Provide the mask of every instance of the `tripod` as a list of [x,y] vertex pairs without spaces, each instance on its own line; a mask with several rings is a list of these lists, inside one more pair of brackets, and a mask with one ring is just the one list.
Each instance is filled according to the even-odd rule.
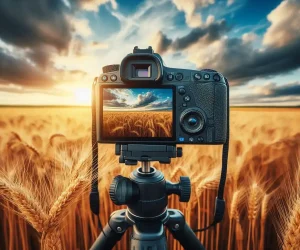
[[133,232],[131,236],[130,250],[167,250],[167,243],[166,234],[164,226],[168,229],[175,239],[178,240],[185,250],[205,250],[193,231],[185,221],[184,215],[178,209],[167,209],[168,195],[175,194],[179,196],[181,202],[189,202],[191,191],[191,185],[189,177],[181,176],[179,183],[175,183],[165,180],[163,173],[150,166],[150,161],[158,161],[161,163],[171,163],[171,158],[182,157],[182,149],[172,145],[116,144],[116,155],[120,155],[119,162],[128,165],[135,165],[140,161],[142,166],[130,173],[129,179],[120,175],[115,177],[110,187],[110,197],[113,202],[118,205],[127,205],[127,209],[118,210],[112,213],[108,222],[100,235],[93,245],[90,250],[108,250],[113,248],[115,244],[119,241],[129,227],[133,227]]

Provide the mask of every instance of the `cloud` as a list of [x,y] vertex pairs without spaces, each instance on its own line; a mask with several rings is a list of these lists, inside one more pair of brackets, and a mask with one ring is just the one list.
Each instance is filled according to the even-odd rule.
[[19,1],[1,0],[0,5],[0,26],[1,34],[0,32],[1,39],[8,43],[21,47],[33,48],[48,45],[55,47],[59,51],[66,49],[71,39],[71,27],[65,14],[66,8],[61,0],[43,0],[35,1],[37,0]]
[[232,94],[230,100],[231,104],[236,105],[273,105],[277,106],[286,105],[300,105],[300,81],[295,81],[297,82],[293,82],[285,84],[279,84],[271,82],[266,83],[260,86],[251,84],[244,86],[243,94]]
[[208,44],[216,40],[220,39],[220,37],[230,29],[227,25],[225,20],[223,20],[215,23],[211,23],[207,26],[203,28],[196,28],[192,30],[189,34],[183,37],[177,39],[173,42],[172,47],[175,50],[182,50],[196,43],[201,38],[203,38],[202,43],[203,45]]
[[158,31],[154,36],[152,40],[152,44],[155,46],[153,46],[156,53],[162,53],[166,52],[172,43],[172,40],[168,38],[167,37],[166,35],[161,32],[163,31]]
[[183,51],[189,61],[195,64],[197,68],[212,68],[221,72],[228,78],[232,85],[238,85],[245,84],[249,81],[256,78],[267,78],[276,75],[288,73],[300,67],[300,34],[298,30],[300,23],[300,2],[297,0],[286,0],[274,9],[268,17],[271,22],[271,24],[264,36],[264,47],[258,49],[251,43],[258,39],[258,36],[252,32],[246,33],[240,38],[225,36],[230,29],[224,20],[217,22],[211,21],[205,26],[192,29],[190,33],[184,36],[171,41],[163,33],[159,33],[156,45],[159,53],[170,51],[175,53]]
[[112,5],[113,9],[117,9],[118,6],[116,0],[80,0],[80,3],[83,10],[89,11],[98,12],[98,10],[99,6],[104,4],[109,3]]
[[[53,55],[58,54],[67,54],[74,30],[73,25],[70,20],[70,16],[76,8],[76,2],[71,2],[75,5],[70,6],[71,9],[67,8],[63,1],[59,0],[43,0],[37,1],[33,0],[23,1],[16,1],[4,0],[0,2],[0,36],[1,42],[0,46],[1,50],[0,58],[1,64],[1,76],[2,82],[18,84],[24,86],[34,86],[44,89],[54,85],[56,83],[53,79],[52,73],[56,70],[53,64],[52,59]],[[79,27],[84,27],[84,22],[79,22]]]
[[0,48],[0,71],[1,73],[0,78],[3,83],[14,83],[19,84],[24,86],[37,87],[49,87],[54,85],[55,83],[53,79],[43,71],[37,68],[33,65],[26,61],[18,58],[13,57],[5,53],[3,49]]
[[84,79],[89,76],[88,75],[87,72],[80,70],[76,70],[58,69],[54,69],[53,75],[53,79],[57,82],[64,82],[71,83],[71,84],[79,81]]
[[72,92],[61,89],[55,88],[51,88],[46,90],[42,88],[41,89],[37,88],[33,88],[27,87],[25,88],[21,86],[12,84],[6,85],[8,84],[3,85],[0,80],[0,92],[12,93],[19,94],[34,94],[32,93],[39,94],[45,94],[59,96],[65,97],[68,96],[72,96],[74,95]]
[[250,43],[256,40],[258,37],[254,32],[248,32],[250,33],[246,33],[242,35],[242,39],[244,43]]
[[220,39],[222,35],[229,31],[230,29],[225,20],[222,20],[218,22],[212,22],[212,20],[207,23],[209,24],[202,27],[194,28],[186,35],[182,37],[178,38],[173,41],[167,38],[167,36],[160,31],[157,34],[155,39],[156,43],[154,46],[156,51],[159,53],[163,53],[170,49],[174,51],[178,51],[183,50],[199,42],[204,46],[211,43],[216,40]]
[[286,0],[281,2],[279,6],[272,11],[267,17],[271,24],[264,36],[263,43],[265,45],[275,47],[282,47],[286,45],[291,43],[296,40],[300,41],[300,34],[299,30],[300,24],[300,0]]
[[122,102],[118,100],[105,100],[104,102],[104,106],[107,107],[115,107],[113,108],[122,107],[130,107],[126,102],[122,101]]
[[162,109],[171,109],[172,107],[172,100],[168,98],[169,99],[166,99],[162,101],[154,102],[149,105],[147,106],[151,108]]
[[279,85],[275,83],[268,83],[264,85],[260,86],[249,86],[249,88],[252,88],[257,95],[258,93],[258,96],[279,97],[282,96],[300,96],[300,82],[298,81],[296,82],[294,82],[283,85]]
[[209,6],[210,5],[215,3],[215,1],[213,0],[173,0],[173,2],[179,11],[183,11],[185,14],[186,23],[191,27],[193,28],[198,27],[201,25],[202,25],[202,18],[200,14],[201,13],[196,13],[197,9]]
[[112,91],[105,89],[105,91],[103,91],[103,100],[106,101],[110,101],[118,99],[117,95]]
[[227,0],[227,6],[233,5],[232,4],[236,1],[234,0]]
[[137,97],[137,101],[136,103],[132,105],[133,108],[144,107],[156,101],[157,99],[158,101],[158,97],[152,92],[148,92],[144,94],[139,94]]
[[208,46],[202,46],[198,44],[189,51],[189,56],[190,60],[196,63],[197,67],[202,68],[212,68],[223,73],[233,85],[237,85],[244,84],[249,81],[256,78],[263,77],[263,78],[275,75],[287,73],[300,67],[300,41],[296,41],[283,47],[277,48],[267,48],[263,50],[254,49],[251,44],[242,42],[244,40],[237,38],[225,38],[215,42]]
[[74,30],[76,30],[76,33],[81,36],[84,37],[90,37],[88,36],[92,35],[92,31],[89,25],[89,23],[88,19],[78,18],[72,17],[70,18],[70,22],[72,25]]

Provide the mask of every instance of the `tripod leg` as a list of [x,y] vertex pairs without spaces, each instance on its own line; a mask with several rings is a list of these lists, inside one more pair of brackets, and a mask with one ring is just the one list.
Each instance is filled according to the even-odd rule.
[[167,221],[166,225],[168,229],[176,240],[180,241],[179,242],[185,250],[205,250],[204,246],[201,243],[192,230],[185,221],[184,215],[178,210],[174,209],[168,209],[169,215],[170,216],[168,221]]
[[165,232],[164,227],[161,221],[147,221],[149,222],[141,221],[142,222],[136,221],[134,225],[133,226],[133,233],[131,237],[131,241],[130,248],[132,250],[167,250],[166,236]]
[[108,250],[112,249],[115,245],[122,237],[126,230],[131,226],[125,219],[125,211],[127,210],[118,210],[111,214],[110,220],[109,221],[103,229],[103,231],[99,236],[90,249],[91,250]]

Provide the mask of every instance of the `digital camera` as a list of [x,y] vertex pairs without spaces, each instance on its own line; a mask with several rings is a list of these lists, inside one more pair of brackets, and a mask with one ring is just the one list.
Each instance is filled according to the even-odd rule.
[[103,72],[94,84],[96,112],[97,139],[99,143],[143,143],[188,144],[224,144],[226,140],[228,108],[229,103],[228,96],[228,83],[225,77],[216,71],[208,69],[194,70],[171,68],[164,66],[161,56],[153,52],[152,48],[142,49],[135,47],[132,53],[127,55],[122,61],[120,65],[108,65],[103,67]]

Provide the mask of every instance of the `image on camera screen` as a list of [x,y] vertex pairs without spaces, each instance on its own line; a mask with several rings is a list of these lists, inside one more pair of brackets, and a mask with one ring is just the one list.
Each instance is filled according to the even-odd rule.
[[173,136],[173,89],[167,88],[103,88],[102,96],[103,104],[102,129],[104,137],[113,138],[164,138],[169,138]]

